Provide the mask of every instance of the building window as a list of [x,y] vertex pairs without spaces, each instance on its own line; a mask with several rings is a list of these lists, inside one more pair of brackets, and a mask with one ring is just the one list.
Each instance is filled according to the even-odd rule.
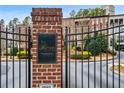
[[114,22],[112,18],[110,21],[110,25],[112,26]]
[[119,24],[123,24],[123,19],[119,19]]
[[121,30],[120,32],[124,32],[124,27],[121,27],[120,31]]
[[114,45],[113,44],[113,38],[110,38],[110,46]]
[[115,19],[115,24],[118,24],[118,19]]
[[119,44],[119,40],[120,42],[124,42],[124,36],[120,36],[120,40],[119,37],[118,35],[118,40],[117,41]]

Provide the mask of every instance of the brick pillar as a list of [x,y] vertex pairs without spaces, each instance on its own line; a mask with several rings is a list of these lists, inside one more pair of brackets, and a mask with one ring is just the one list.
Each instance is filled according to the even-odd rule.
[[[33,28],[32,33],[33,34],[32,37],[32,87],[39,87],[39,84],[44,84],[44,83],[48,84],[52,83],[50,84],[55,84],[55,87],[61,87],[61,81],[62,77],[61,75],[62,71],[61,73],[62,67],[61,69],[62,56],[62,52],[61,54],[62,46],[61,48],[62,44],[62,9],[60,8],[33,8],[32,11],[31,15],[32,15]],[[56,63],[52,64],[39,64],[37,61],[37,46],[38,48],[37,41],[37,33],[39,33],[40,32],[46,33],[50,33],[54,32],[57,33],[57,55],[56,53],[57,58]]]

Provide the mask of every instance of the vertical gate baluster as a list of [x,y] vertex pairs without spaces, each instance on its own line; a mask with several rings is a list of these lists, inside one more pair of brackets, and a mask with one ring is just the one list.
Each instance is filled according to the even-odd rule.
[[[90,68],[89,57],[88,60],[88,89],[90,86]],[[89,25],[88,27],[88,41],[89,39],[89,33],[90,35],[89,29],[90,31]],[[88,57],[89,55],[89,42],[88,44]]]
[[121,50],[120,45],[120,22],[119,25],[119,38],[118,36],[119,40],[119,51],[118,49],[119,53],[118,56],[119,54],[119,65],[118,63],[119,67],[119,89],[120,87],[120,65],[121,67],[120,62],[120,48]]
[[[93,57],[94,55],[94,88],[96,88],[96,55],[94,53]],[[96,29],[96,24],[94,24],[94,29],[93,27],[94,33],[94,40],[96,37],[95,38],[96,35],[96,31],[95,33]],[[94,47],[94,51],[96,49],[95,45]]]
[[19,27],[19,88],[21,88],[21,53],[20,55],[21,51],[21,45],[20,47],[21,39],[21,27]]
[[102,39],[103,35],[102,34],[102,24],[100,22],[100,40],[101,38],[100,47],[100,88],[102,88],[102,48],[101,50],[102,46]]
[[28,31],[28,88],[31,88],[32,87],[31,82],[31,28],[29,26]]
[[[81,76],[82,82],[82,89],[83,87],[83,68],[84,64],[83,63],[83,58],[82,61],[82,66],[81,64],[82,68],[81,70],[82,74],[82,78]],[[84,43],[84,41],[83,37],[84,39],[83,34],[83,25],[82,27],[82,51],[83,53],[83,49],[84,45],[83,47]]]
[[108,40],[109,28],[108,30],[109,23],[108,22],[109,18],[107,18],[106,28],[107,30],[107,36],[106,34],[107,39],[106,40],[107,43],[106,54],[107,52],[106,57],[106,88],[108,88]]
[[77,27],[78,24],[75,24],[75,88],[77,88],[77,58],[76,60],[77,53],[77,49],[76,51],[77,45],[77,41],[78,43],[77,36],[77,30],[78,32]]
[[112,62],[113,60],[112,64],[112,68],[113,72],[112,70],[113,77],[112,75],[113,85],[113,89],[114,87],[114,41],[115,43],[114,36],[114,23],[113,23],[112,36],[112,57],[113,55]]
[[63,28],[61,28],[61,45],[62,43],[61,48],[61,88],[63,88]]
[[15,35],[14,31],[14,27],[13,25],[12,32],[12,38],[13,44],[12,49],[13,47],[13,54],[12,52],[13,56],[13,59],[12,57],[13,61],[13,69],[12,73],[13,77],[13,89],[14,87],[14,78],[15,80],[14,75],[14,48],[15,50],[14,45],[14,33]]
[[69,71],[68,69],[69,73],[69,89],[70,87],[70,78],[71,80],[70,76],[71,74],[70,70],[71,72],[70,68],[71,70],[70,65],[70,52],[71,54],[70,47],[70,35],[71,37],[70,32],[70,27],[68,33],[69,41],[68,39],[69,47],[69,52],[68,50],[69,54],[69,58],[68,56],[69,60],[68,63],[69,61],[69,69],[68,67]]
[[1,23],[0,26],[0,89],[1,87],[1,59],[2,53],[1,44],[1,39],[2,41],[1,37],[1,33],[2,35],[1,30],[2,30],[1,27]]
[[68,33],[68,28],[66,26],[65,31],[66,31],[65,34],[66,32],[65,37],[65,88],[68,88],[68,37],[67,39]]
[[8,88],[8,27],[6,25],[6,88]]
[[27,34],[28,36],[27,32],[28,30],[26,26],[25,31],[25,44],[26,56],[26,61],[25,59],[26,63],[25,62],[26,66],[25,64],[26,68],[25,66],[26,72],[25,71],[26,76],[25,78],[26,78],[25,82],[26,80],[25,84],[26,82],[25,86],[26,84],[26,89],[27,87],[27,60],[28,56],[27,51],[27,44],[28,42],[27,37],[28,37]]

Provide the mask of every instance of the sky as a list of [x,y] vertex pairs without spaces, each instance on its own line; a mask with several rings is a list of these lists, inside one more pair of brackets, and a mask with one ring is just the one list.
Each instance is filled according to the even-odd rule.
[[[0,5],[0,19],[4,19],[7,24],[10,20],[11,20],[16,17],[21,21],[27,16],[30,16],[32,9],[33,8],[62,8],[63,12],[63,17],[66,18],[64,17],[69,17],[69,14],[71,10],[75,10],[78,11],[79,9],[83,9],[94,8],[102,6],[100,5]],[[115,5],[115,14],[124,14],[124,5]]]

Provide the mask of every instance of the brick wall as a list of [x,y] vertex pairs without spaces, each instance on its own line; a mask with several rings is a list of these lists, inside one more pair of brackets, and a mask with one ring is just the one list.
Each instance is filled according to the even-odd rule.
[[[39,87],[39,84],[44,83],[51,83],[55,84],[55,87],[61,87],[61,72],[62,74],[61,69],[61,64],[62,60],[61,55],[62,55],[61,51],[62,47],[61,49],[62,43],[61,44],[62,36],[62,9],[60,8],[33,8],[32,11],[31,15],[32,15],[33,28],[32,35],[33,33],[32,38],[33,42],[32,49],[32,65],[33,63],[32,68],[33,66],[32,71],[32,87]],[[36,53],[37,49],[37,35],[35,35],[39,32],[42,32],[47,33],[56,32],[57,34],[57,63],[55,64],[38,64],[37,59],[37,51]]]

